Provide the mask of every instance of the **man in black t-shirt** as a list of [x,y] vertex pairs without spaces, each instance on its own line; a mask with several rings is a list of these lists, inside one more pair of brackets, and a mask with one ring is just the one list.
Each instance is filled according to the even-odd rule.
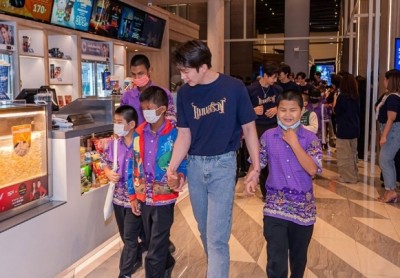
[[278,75],[279,83],[278,83],[281,88],[282,86],[283,91],[293,90],[294,91],[301,93],[301,88],[295,83],[289,79],[289,74],[291,73],[291,69],[289,65],[285,64],[281,64],[279,68],[279,73]]

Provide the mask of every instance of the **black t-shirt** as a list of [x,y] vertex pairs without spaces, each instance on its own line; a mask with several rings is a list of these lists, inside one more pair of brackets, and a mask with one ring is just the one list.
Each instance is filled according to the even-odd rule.
[[300,85],[299,84],[302,93],[307,94],[309,94],[314,87],[310,83],[306,83],[304,86]]
[[236,151],[240,146],[240,138],[242,131],[242,125],[246,124],[256,119],[256,115],[252,106],[247,90],[243,83],[239,80],[223,74],[219,74],[218,78],[213,82],[209,84],[200,84],[193,86],[186,84],[182,86],[177,96],[177,109],[178,113],[177,126],[183,128],[189,128],[191,133],[191,144],[188,152],[190,155],[213,156],[223,154],[232,151]]
[[390,111],[397,112],[395,122],[400,122],[400,96],[394,95],[396,94],[392,94],[387,97],[387,98],[384,104],[380,107],[378,117],[378,121],[381,123],[386,123],[387,121],[387,111]]
[[279,82],[278,84],[282,89],[283,93],[285,91],[292,90],[296,92],[302,93],[300,92],[302,92],[300,86],[295,83],[296,82],[290,81],[286,83]]
[[268,87],[262,87],[259,82],[255,82],[247,87],[253,107],[256,107],[262,105],[264,113],[263,115],[257,115],[256,124],[259,125],[269,125],[276,124],[277,122],[276,116],[270,118],[265,115],[266,111],[271,108],[276,107],[276,102],[279,95],[282,89],[278,86],[272,85]]

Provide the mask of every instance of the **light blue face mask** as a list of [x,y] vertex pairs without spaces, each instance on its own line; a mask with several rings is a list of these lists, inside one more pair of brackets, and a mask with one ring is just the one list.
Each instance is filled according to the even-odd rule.
[[278,118],[277,121],[277,122],[280,127],[284,130],[286,131],[288,129],[293,129],[293,130],[297,128],[297,126],[298,128],[300,124],[300,120],[295,123],[291,126],[288,127],[283,124]]

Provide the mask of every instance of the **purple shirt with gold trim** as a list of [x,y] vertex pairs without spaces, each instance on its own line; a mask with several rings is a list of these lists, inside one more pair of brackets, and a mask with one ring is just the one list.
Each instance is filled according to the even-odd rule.
[[[127,208],[131,207],[128,193],[127,189],[128,169],[129,160],[131,159],[133,151],[133,145],[127,146],[124,141],[124,137],[120,137],[117,141],[118,142],[117,153],[117,169],[116,173],[120,175],[120,180],[115,186],[113,198],[113,203],[120,206]],[[114,149],[114,140],[110,142],[110,143],[102,158],[102,162],[112,169],[113,165]]]
[[[268,163],[269,170],[269,174],[265,185],[267,194],[263,211],[265,215],[293,222],[297,224],[306,226],[311,225],[315,222],[316,216],[316,208],[313,190],[312,177],[304,169],[299,162],[291,148],[282,138],[282,130],[279,126],[268,130],[261,136],[260,141],[261,146],[260,151],[260,161],[261,167],[265,167]],[[320,141],[315,134],[300,126],[296,132],[300,144],[306,152],[314,161],[318,168],[318,173],[322,173],[322,153]]]

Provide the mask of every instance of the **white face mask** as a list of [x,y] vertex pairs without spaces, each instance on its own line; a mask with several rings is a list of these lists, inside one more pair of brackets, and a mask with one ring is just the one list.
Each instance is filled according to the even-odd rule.
[[130,130],[124,130],[124,124],[119,124],[115,123],[114,126],[114,133],[120,137],[124,137],[124,136],[128,135],[129,131]]
[[143,110],[143,115],[146,121],[147,122],[151,124],[156,123],[160,118],[162,114],[161,112],[161,114],[157,116],[156,111],[159,109],[155,109],[151,110]]

